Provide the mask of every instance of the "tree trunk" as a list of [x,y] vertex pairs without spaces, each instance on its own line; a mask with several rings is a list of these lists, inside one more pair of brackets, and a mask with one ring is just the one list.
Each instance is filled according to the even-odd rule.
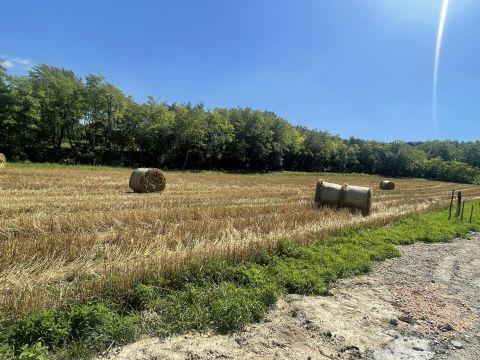
[[182,168],[182,170],[184,170],[186,166],[188,161],[189,155],[190,150],[188,149],[186,153],[185,161],[184,162]]

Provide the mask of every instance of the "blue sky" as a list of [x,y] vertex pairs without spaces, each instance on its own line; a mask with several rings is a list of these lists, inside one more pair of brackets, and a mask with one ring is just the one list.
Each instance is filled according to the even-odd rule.
[[[422,140],[435,138],[432,121],[432,81],[434,54],[441,0],[250,0],[91,1],[44,1],[7,1],[1,5],[0,38],[0,56],[13,74],[25,73],[29,66],[42,63],[69,68],[78,74],[101,73],[111,82],[141,102],[150,94],[168,102],[202,102],[208,107],[248,107],[271,110],[293,123],[328,131],[334,134],[381,140]],[[473,0],[451,0],[443,40],[438,89],[438,137],[465,140],[480,140],[480,20],[480,2]]]

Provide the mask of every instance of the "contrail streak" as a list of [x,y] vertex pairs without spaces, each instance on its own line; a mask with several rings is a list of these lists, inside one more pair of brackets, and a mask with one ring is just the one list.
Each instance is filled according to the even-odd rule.
[[434,65],[433,82],[433,122],[434,136],[437,137],[438,133],[437,108],[437,88],[438,80],[439,60],[441,51],[442,41],[445,25],[449,2],[449,0],[443,0],[439,22],[436,45]]

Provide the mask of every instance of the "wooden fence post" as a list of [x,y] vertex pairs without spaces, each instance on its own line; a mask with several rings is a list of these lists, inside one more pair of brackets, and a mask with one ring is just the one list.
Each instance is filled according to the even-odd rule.
[[471,225],[472,221],[473,215],[473,210],[474,206],[472,203],[471,209],[469,222]]
[[462,193],[463,192],[459,191],[457,193],[457,200],[456,215],[455,215],[457,219],[459,217],[461,213],[462,199]]
[[455,190],[452,190],[451,199],[449,210],[449,215],[448,220],[450,220],[451,219],[452,211],[453,202],[454,198],[454,194]]
[[462,204],[461,217],[461,221],[463,221],[464,217],[464,211],[465,205],[465,201],[463,201]]

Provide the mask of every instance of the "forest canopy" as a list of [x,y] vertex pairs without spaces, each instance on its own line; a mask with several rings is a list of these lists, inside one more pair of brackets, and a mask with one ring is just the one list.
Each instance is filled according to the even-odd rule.
[[260,111],[248,108],[222,108],[206,109],[203,104],[168,104],[150,96],[141,104],[99,75],[92,74],[82,77],[67,69],[45,65],[34,66],[26,76],[12,76],[0,63],[0,149],[10,160],[132,166],[155,166],[163,168],[196,169],[219,169],[241,171],[272,171],[281,170],[304,171],[360,172],[399,177],[422,177],[441,180],[475,183],[480,182],[480,142],[438,141],[414,142],[388,142],[368,141],[354,138],[344,139],[326,132],[294,125],[270,111]]

